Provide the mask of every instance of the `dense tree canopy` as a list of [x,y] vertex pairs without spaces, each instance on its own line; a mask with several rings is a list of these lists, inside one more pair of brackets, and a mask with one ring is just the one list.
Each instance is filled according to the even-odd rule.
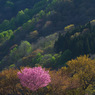
[[[95,95],[95,19],[95,0],[0,0],[0,95],[56,95]],[[43,77],[38,77],[40,78],[37,83],[36,80],[32,80],[33,77],[29,78],[33,72],[31,69],[28,73],[26,69],[25,74],[27,73],[27,80],[25,85],[21,85],[21,81],[18,79],[17,74],[18,71],[22,71],[23,68],[35,68],[39,66],[44,67],[44,71],[45,69],[49,70],[49,73],[51,77],[51,81],[48,85],[48,87],[44,82],[44,84],[43,88],[36,87],[36,88],[40,88],[35,90],[37,91],[31,91],[30,86],[29,86],[33,81],[38,84],[43,82],[41,81]],[[42,72],[39,72],[37,69],[37,75]],[[28,89],[27,86],[28,82],[30,82],[28,86]],[[45,80],[44,81],[46,82],[46,78],[44,78]],[[26,77],[22,77],[25,78],[26,81]],[[33,87],[32,84],[31,87]]]

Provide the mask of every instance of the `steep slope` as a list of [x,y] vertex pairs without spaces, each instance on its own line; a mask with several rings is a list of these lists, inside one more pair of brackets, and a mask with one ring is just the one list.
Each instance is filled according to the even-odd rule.
[[[95,7],[94,5],[95,1],[93,0],[87,0],[87,2],[86,2],[83,0],[78,1],[74,0],[43,0],[38,2],[32,3],[35,5],[31,8],[33,9],[26,9],[24,8],[28,8],[28,6],[26,4],[23,8],[24,10],[19,11],[16,17],[11,19],[12,20],[6,20],[2,23],[0,25],[0,41],[1,39],[0,46],[0,60],[1,60],[10,53],[10,49],[13,45],[17,44],[19,46],[22,40],[26,40],[30,42],[31,43],[36,43],[37,39],[41,38],[39,37],[44,37],[48,35],[52,34],[59,31],[65,33],[64,28],[66,26],[72,24],[74,24],[75,27],[81,25],[82,25],[90,21],[95,18],[95,14],[94,13]],[[7,31],[13,31],[11,34]],[[18,4],[17,2],[21,2],[19,1],[13,1]],[[78,31],[82,29],[80,27]],[[26,3],[22,0],[24,4],[23,5]],[[61,47],[60,45],[59,49]],[[28,3],[31,1],[27,2]]]

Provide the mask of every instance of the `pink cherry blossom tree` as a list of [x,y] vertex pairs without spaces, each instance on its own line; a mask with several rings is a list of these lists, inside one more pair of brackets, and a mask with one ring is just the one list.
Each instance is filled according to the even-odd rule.
[[49,71],[45,71],[45,68],[39,67],[29,68],[25,67],[25,68],[17,73],[18,77],[20,80],[21,84],[25,87],[30,88],[30,90],[35,91],[39,88],[47,86],[51,81],[50,74],[49,76]]

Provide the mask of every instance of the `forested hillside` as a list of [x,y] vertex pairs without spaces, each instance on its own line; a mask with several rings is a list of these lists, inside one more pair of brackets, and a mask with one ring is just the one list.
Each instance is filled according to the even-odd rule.
[[[29,8],[27,9],[32,9],[34,5],[38,2],[40,1],[38,0],[27,0],[29,1],[25,0],[0,0],[0,23],[4,20],[6,19],[9,20],[17,15],[18,11],[25,10],[23,9]],[[43,0],[39,0],[41,1]]]
[[[95,67],[95,54],[95,19],[95,0],[0,0],[0,88],[0,95],[33,95],[69,95],[94,95],[95,93]],[[27,88],[22,86],[23,82],[21,84],[16,73],[25,67],[27,67],[26,71],[29,68],[39,67],[40,66],[48,70],[51,77],[51,81],[49,85],[43,84],[45,86],[39,86],[37,91],[31,91],[31,90]],[[11,81],[7,84],[6,81]],[[29,74],[31,73],[27,73],[27,75]],[[44,88],[39,88],[42,87]]]
[[68,25],[70,26],[65,27],[65,32],[67,29],[67,33],[65,34],[60,34],[57,41],[55,43],[54,47],[56,52],[60,52],[61,51],[63,52],[68,49],[72,51],[70,52],[72,52],[74,57],[81,55],[87,54],[91,54],[89,53],[93,54],[95,53],[95,49],[94,51],[95,45],[94,46],[95,42],[95,20],[92,20],[92,21],[88,23],[86,25],[75,27],[77,28],[73,28],[72,32],[70,29],[72,26]]

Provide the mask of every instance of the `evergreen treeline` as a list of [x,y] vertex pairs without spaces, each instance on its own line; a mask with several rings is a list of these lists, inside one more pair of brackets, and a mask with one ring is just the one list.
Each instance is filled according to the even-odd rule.
[[83,26],[80,26],[75,28],[71,31],[67,31],[67,33],[65,35],[59,34],[58,40],[56,41],[54,47],[56,52],[60,52],[61,51],[63,52],[68,49],[72,52],[74,57],[81,55],[87,54],[91,54],[89,53],[94,54],[95,52],[95,48],[94,50],[95,46],[94,43],[95,45],[95,24],[93,27],[93,24],[95,20],[94,20],[92,21],[87,24]]

